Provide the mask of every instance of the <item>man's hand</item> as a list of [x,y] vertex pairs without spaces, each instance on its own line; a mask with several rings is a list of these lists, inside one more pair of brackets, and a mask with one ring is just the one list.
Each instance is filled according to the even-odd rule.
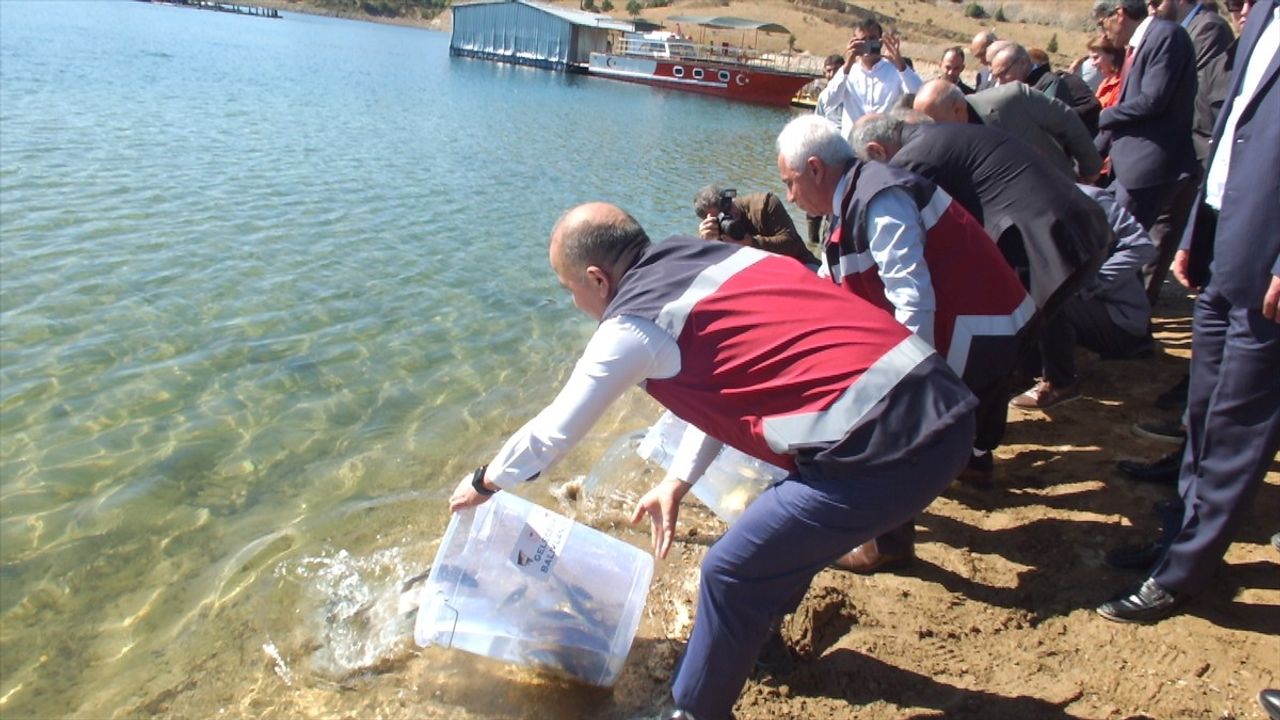
[[[487,501],[491,496],[483,495],[477,492],[471,485],[471,474],[469,473],[459,484],[453,493],[449,501],[450,512],[453,512],[480,505]],[[498,491],[498,487],[486,480],[483,485],[488,489]]]
[[699,237],[705,240],[719,240],[721,236],[720,229],[716,214],[710,214],[700,222],[699,231]]
[[[1189,265],[1190,255],[1188,251],[1183,249],[1178,249],[1172,262],[1170,268],[1174,276],[1184,287],[1197,292],[1201,290],[1201,288],[1193,284],[1189,277]],[[1275,284],[1273,279],[1273,290]]]
[[1269,286],[1265,294],[1262,307],[1262,312],[1265,317],[1272,320],[1273,322],[1280,323],[1280,276],[1273,275],[1270,280]]
[[673,539],[680,503],[685,494],[690,490],[692,486],[672,477],[664,481],[647,492],[637,504],[631,522],[636,525],[647,512],[651,521],[651,532],[654,556],[661,559],[667,556]]
[[900,49],[900,38],[894,34],[887,34],[882,37],[882,54],[891,61],[900,72],[905,71],[907,66],[901,56]]
[[850,38],[847,44],[845,58],[845,63],[844,68],[846,72],[851,69],[857,58],[865,53],[865,41],[854,38]]

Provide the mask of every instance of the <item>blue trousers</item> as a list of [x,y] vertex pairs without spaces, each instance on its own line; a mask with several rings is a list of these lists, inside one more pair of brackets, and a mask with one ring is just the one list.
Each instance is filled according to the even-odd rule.
[[1258,309],[1236,307],[1213,288],[1212,284],[1196,298],[1193,328],[1193,349],[1187,411],[1188,439],[1178,484],[1184,507],[1181,528],[1164,557],[1154,566],[1151,577],[1165,589],[1192,595],[1206,588],[1249,508],[1280,445],[1280,324],[1265,318]]
[[813,473],[804,468],[768,489],[709,551],[703,563],[696,621],[672,687],[675,704],[701,720],[721,720],[731,717],[732,708],[751,671],[775,619],[791,611],[817,573],[849,549],[904,523],[927,507],[968,462],[974,435],[974,415],[968,411],[943,431],[934,434],[894,460],[863,472],[852,464],[846,477],[831,477],[831,472]]

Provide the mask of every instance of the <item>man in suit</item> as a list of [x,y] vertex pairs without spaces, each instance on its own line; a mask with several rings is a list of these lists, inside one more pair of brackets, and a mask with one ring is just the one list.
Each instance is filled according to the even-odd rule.
[[[1027,287],[1042,316],[1053,316],[1061,305],[1095,276],[1113,236],[1104,210],[1024,143],[1000,129],[968,124],[903,124],[900,120],[885,118],[861,123],[853,135],[854,150],[864,159],[880,160],[911,171],[937,183],[982,223]],[[975,445],[977,453],[997,447],[1003,435],[1007,393],[987,414],[985,401],[979,408],[979,435]],[[1070,388],[1037,384],[1037,397],[1045,408],[1069,398]],[[990,474],[991,456],[970,464],[970,478],[976,473]]]
[[1000,128],[1040,151],[1070,181],[1090,182],[1098,177],[1103,161],[1079,116],[1063,103],[1049,98],[1021,82],[1015,82],[991,88],[966,97],[946,80],[935,80],[924,84],[917,95],[913,107],[940,123],[978,123]]
[[965,57],[963,49],[958,46],[954,46],[945,50],[941,60],[942,77],[952,82],[966,95],[973,94],[976,90],[964,82],[961,76],[965,68]]
[[1223,76],[1221,83],[1215,81],[1210,68],[1216,63],[1220,64],[1236,39],[1227,21],[1212,8],[1197,0],[1164,0],[1153,4],[1155,16],[1180,24],[1190,36],[1194,49],[1198,85],[1193,125],[1193,139],[1197,157],[1203,170],[1207,171],[1209,143],[1216,118],[1216,110],[1220,105],[1227,77]]
[[1114,46],[1127,48],[1120,100],[1100,114],[1097,148],[1110,156],[1118,199],[1148,231],[1158,251],[1157,259],[1146,271],[1148,296],[1154,305],[1185,223],[1199,170],[1191,138],[1196,89],[1195,51],[1187,34],[1177,23],[1147,15],[1146,0],[1097,0],[1094,9],[1098,25]]
[[993,31],[984,31],[976,34],[972,40],[970,47],[971,53],[979,65],[976,73],[974,87],[975,91],[981,91],[993,86],[993,80],[987,55],[987,51],[991,44],[999,40]]
[[[1256,0],[1242,33],[1227,100],[1215,126],[1209,171],[1197,198],[1196,214],[1216,215],[1216,222],[1192,221],[1172,264],[1175,276],[1188,288],[1202,288],[1195,303],[1190,390],[1188,394],[1188,441],[1179,478],[1179,490],[1184,506],[1181,526],[1164,552],[1157,552],[1146,581],[1134,592],[1097,607],[1097,612],[1110,621],[1153,622],[1174,614],[1186,599],[1206,589],[1258,490],[1280,443],[1280,232],[1280,122],[1280,4],[1273,0]],[[1207,279],[1196,272],[1190,258],[1205,245],[1212,245],[1212,271]]]

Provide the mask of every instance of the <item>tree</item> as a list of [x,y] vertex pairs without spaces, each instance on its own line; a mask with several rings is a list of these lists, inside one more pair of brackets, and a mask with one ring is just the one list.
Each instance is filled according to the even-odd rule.
[[641,14],[642,7],[639,0],[628,0],[626,7],[626,12],[633,17],[637,17]]

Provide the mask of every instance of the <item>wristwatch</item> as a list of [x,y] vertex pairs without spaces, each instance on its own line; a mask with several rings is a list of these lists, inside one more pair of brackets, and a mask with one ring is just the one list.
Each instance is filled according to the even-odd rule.
[[471,481],[471,485],[476,492],[483,496],[491,496],[495,494],[496,490],[489,490],[484,483],[484,476],[487,469],[487,464],[478,467],[474,472]]

